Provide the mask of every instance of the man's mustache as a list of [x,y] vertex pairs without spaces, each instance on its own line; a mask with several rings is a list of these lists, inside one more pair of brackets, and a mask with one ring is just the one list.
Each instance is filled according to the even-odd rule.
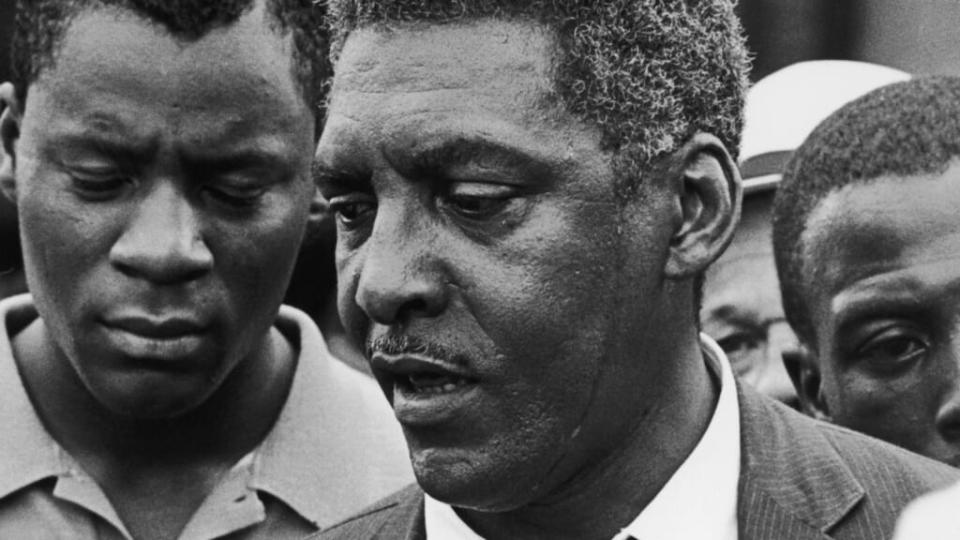
[[393,356],[406,355],[417,355],[431,358],[451,364],[460,365],[466,365],[468,361],[464,357],[439,344],[425,340],[415,336],[394,334],[387,334],[366,342],[364,351],[367,358],[371,358],[376,353]]

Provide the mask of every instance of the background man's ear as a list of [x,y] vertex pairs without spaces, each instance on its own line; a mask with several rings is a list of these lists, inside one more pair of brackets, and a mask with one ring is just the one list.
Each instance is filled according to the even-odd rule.
[[16,94],[14,86],[10,83],[0,84],[0,108],[2,112],[0,116],[0,141],[2,141],[2,153],[0,153],[0,189],[11,201],[16,202],[16,187],[14,177],[16,165],[16,143],[19,137],[23,111]]
[[782,357],[786,370],[795,388],[800,404],[800,410],[809,416],[820,420],[831,421],[829,409],[823,395],[821,375],[816,355],[805,345],[799,345],[795,348],[782,350]]
[[667,277],[681,279],[691,277],[700,273],[726,249],[730,242],[739,219],[742,199],[742,186],[739,170],[722,142],[714,136],[706,133],[698,133],[691,138],[686,145],[675,154],[682,182],[678,187],[678,207],[681,224],[673,236],[666,268]]

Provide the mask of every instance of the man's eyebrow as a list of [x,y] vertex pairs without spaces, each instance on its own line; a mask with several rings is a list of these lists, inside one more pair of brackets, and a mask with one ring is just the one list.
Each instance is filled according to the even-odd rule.
[[332,166],[318,159],[314,159],[311,164],[311,174],[314,184],[320,186],[320,185],[332,188],[347,188],[354,184],[356,175],[348,170]]
[[541,157],[535,149],[516,146],[499,141],[480,137],[460,137],[433,143],[429,141],[414,152],[385,150],[384,154],[392,166],[402,171],[417,170],[435,170],[454,165],[476,164],[482,167],[487,164],[492,167],[528,169],[534,167],[543,168],[547,165],[545,157]]
[[954,280],[946,286],[946,290],[928,291],[921,282],[908,276],[904,276],[856,287],[832,298],[830,308],[837,318],[837,328],[842,332],[861,322],[873,318],[900,315],[913,316],[924,310],[928,299],[946,294],[956,293],[960,288],[960,280]]
[[73,132],[56,135],[50,139],[50,149],[55,150],[92,151],[107,157],[126,162],[143,163],[151,160],[157,148],[157,142],[155,138],[138,139],[131,137],[125,137],[118,134],[108,134],[91,130],[85,130],[78,132]]

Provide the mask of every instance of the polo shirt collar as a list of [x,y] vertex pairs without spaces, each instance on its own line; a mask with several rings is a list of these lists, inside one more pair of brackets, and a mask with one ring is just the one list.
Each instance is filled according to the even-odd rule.
[[[357,414],[369,414],[373,409],[356,409],[361,403],[358,391],[367,389],[382,406],[386,416],[391,412],[380,390],[372,380],[335,359],[330,353],[318,329],[307,315],[293,308],[282,306],[276,325],[292,342],[299,344],[299,365],[285,404],[273,428],[258,449],[252,488],[266,492],[281,500],[304,518],[322,528],[333,525],[337,517],[347,515],[369,504],[369,492],[378,486],[361,485],[370,481],[367,471],[348,472],[366,466],[357,456],[361,446],[368,447],[371,424],[357,418]],[[397,454],[397,476],[393,480],[398,486],[408,484],[411,478],[406,454]],[[389,441],[380,440],[385,452],[395,450]],[[402,444],[402,436],[397,428],[397,444]]]
[[28,396],[14,360],[10,335],[17,333],[37,318],[30,295],[20,295],[0,301],[0,394],[0,431],[5,441],[16,441],[16,444],[0,444],[0,499],[22,488],[47,478],[59,476],[68,472],[68,467],[62,458],[60,447],[45,429]]
[[[273,427],[264,440],[238,467],[251,467],[248,488],[268,493],[285,503],[306,520],[319,526],[329,525],[323,517],[342,515],[345,510],[362,506],[365,501],[354,501],[346,496],[335,502],[331,501],[327,489],[331,477],[343,477],[343,464],[355,462],[355,449],[346,441],[324,435],[341,431],[343,426],[335,425],[338,415],[351,400],[337,384],[333,362],[320,333],[308,316],[292,308],[282,306],[275,325],[299,348],[298,363],[287,399]],[[38,317],[31,295],[25,294],[0,301],[0,392],[0,431],[5,439],[17,444],[0,444],[0,498],[45,479],[74,476],[76,464],[45,429],[28,396],[14,360],[10,336],[16,334]],[[316,454],[322,449],[322,459]],[[118,528],[124,530],[117,519]]]

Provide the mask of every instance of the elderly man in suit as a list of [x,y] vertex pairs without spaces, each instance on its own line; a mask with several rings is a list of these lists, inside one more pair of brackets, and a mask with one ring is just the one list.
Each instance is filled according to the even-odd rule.
[[735,162],[748,58],[731,1],[483,1],[335,0],[329,3],[336,61],[328,117],[316,154],[315,175],[338,220],[339,308],[349,331],[362,345],[406,435],[418,484],[321,533],[320,538],[384,538],[721,539],[882,538],[891,532],[896,513],[911,497],[955,478],[955,471],[903,450],[805,417],[737,383],[723,351],[697,330],[699,278],[730,241],[740,211],[741,183]]

